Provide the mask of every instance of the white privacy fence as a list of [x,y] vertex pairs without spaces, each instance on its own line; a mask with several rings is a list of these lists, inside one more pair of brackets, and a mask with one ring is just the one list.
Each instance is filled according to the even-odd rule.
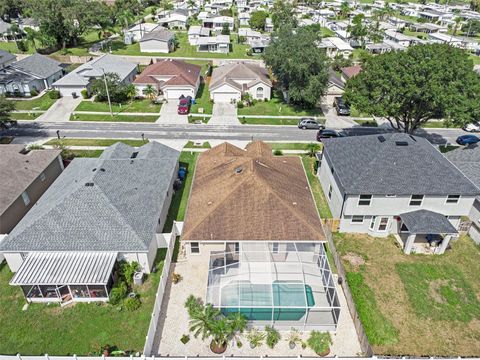
[[[154,306],[150,323],[147,334],[143,354],[151,356],[159,319],[161,311],[164,294],[169,278],[169,274],[176,238],[180,234],[179,225],[175,221],[171,233],[162,234],[167,244],[167,251],[156,295]],[[64,360],[63,359],[55,359],[57,360]]]
[[[192,357],[187,356],[181,357],[171,357],[173,356],[166,357],[146,356],[136,357],[132,356],[128,357],[107,357],[103,356],[89,357],[82,357],[74,355],[70,356],[51,356],[47,355],[41,356],[23,356],[19,355],[0,355],[0,360],[154,360],[158,359],[167,360],[196,360],[200,359],[205,360],[217,360],[221,359],[224,360],[228,359],[243,360],[265,359],[272,360],[313,359],[319,360],[319,357],[309,357],[305,356],[289,357],[242,357],[224,356],[200,357],[196,356]],[[463,358],[459,357],[443,358],[426,357],[422,358],[418,357],[381,357],[374,356],[370,357],[324,357],[337,360],[350,360],[369,359],[373,360],[388,359],[397,359],[426,360],[424,359],[432,360],[437,359],[441,360],[478,359],[480,358]]]

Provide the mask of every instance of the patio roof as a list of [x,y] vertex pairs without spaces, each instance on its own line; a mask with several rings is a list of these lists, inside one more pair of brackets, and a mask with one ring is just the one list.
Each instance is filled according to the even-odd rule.
[[456,229],[444,215],[428,210],[419,210],[400,214],[400,216],[403,223],[407,228],[409,233],[414,234],[456,234],[458,233]]
[[28,255],[28,256],[12,279],[9,285],[104,285],[108,283],[113,268],[118,254],[114,252],[35,252]]

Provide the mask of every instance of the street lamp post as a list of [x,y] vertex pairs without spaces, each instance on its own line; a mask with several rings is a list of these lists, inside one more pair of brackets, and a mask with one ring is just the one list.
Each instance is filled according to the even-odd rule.
[[103,77],[105,85],[107,98],[109,106],[110,114],[112,118],[113,116],[113,114],[111,102],[109,92],[106,76],[106,74],[103,68],[101,68],[101,69],[103,73]]

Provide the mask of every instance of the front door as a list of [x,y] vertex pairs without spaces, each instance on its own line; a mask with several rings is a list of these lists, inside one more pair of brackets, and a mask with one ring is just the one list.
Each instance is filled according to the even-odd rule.
[[71,297],[70,291],[67,285],[65,285],[58,287],[58,290],[57,290],[61,299],[62,304],[64,303],[68,303],[72,301],[72,295]]

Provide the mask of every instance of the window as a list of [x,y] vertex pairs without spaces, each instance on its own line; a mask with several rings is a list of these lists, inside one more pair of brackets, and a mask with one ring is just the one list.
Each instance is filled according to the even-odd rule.
[[256,95],[257,99],[263,99],[264,97],[264,91],[263,87],[258,87],[256,91]]
[[29,196],[28,195],[26,191],[24,191],[21,196],[22,196],[22,198],[24,202],[25,206],[28,206],[30,202]]
[[234,243],[235,251],[236,254],[238,254],[240,250],[240,246],[239,242],[235,242],[237,243]]
[[352,216],[351,221],[351,223],[363,223],[364,221],[364,217],[362,216],[358,216],[358,215],[356,216]]
[[373,230],[375,226],[376,218],[376,216],[372,216],[371,221],[369,227],[370,230]]
[[272,245],[272,251],[274,254],[278,254],[279,252],[279,243],[275,242]]
[[329,199],[331,199],[332,191],[332,187],[333,186],[329,185],[328,196]]
[[44,173],[42,172],[40,175],[40,180],[43,182],[44,181],[46,177]]
[[460,198],[460,195],[448,195],[446,201],[447,204],[457,204]]
[[199,244],[198,242],[192,242],[190,243],[191,253],[194,254],[198,254],[200,253]]
[[358,205],[361,206],[370,206],[372,197],[372,195],[360,195],[359,198]]
[[387,226],[389,221],[389,218],[387,217],[382,217],[381,219],[380,217],[380,222],[379,224],[378,231],[385,231],[387,230]]
[[422,204],[424,196],[422,195],[412,195],[410,201],[409,206],[420,206]]

